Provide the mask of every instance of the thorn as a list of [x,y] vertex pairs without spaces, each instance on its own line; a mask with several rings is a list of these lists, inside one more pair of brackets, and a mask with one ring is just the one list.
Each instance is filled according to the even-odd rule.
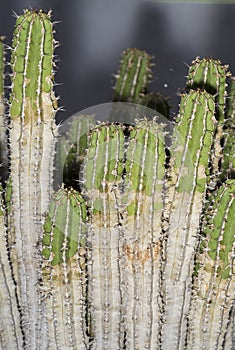
[[[185,62],[182,63],[188,68],[190,68],[190,64],[189,64]],[[193,62],[192,61],[192,63],[193,63]]]
[[52,22],[53,27],[54,25],[62,23],[62,21],[60,19],[59,21],[57,20],[55,21]]
[[53,85],[54,87],[59,86],[61,86],[65,84],[63,83],[57,83],[59,82],[55,83],[57,82],[53,83]]
[[[50,9],[47,14],[47,15],[50,19],[52,15],[52,9]],[[53,23],[52,24],[53,26]]]
[[12,16],[17,19],[19,16],[13,9],[12,12]]
[[56,110],[56,112],[60,111],[64,112],[67,110],[63,107],[65,106],[60,106],[62,107],[58,107]]
[[10,45],[4,44],[4,48],[5,50],[14,51],[14,50]]

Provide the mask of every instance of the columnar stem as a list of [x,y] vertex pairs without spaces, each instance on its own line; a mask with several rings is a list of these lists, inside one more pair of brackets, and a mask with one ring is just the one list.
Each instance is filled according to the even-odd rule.
[[131,131],[126,153],[125,175],[121,202],[122,206],[122,227],[121,231],[122,253],[120,262],[121,270],[121,282],[123,301],[123,315],[124,319],[127,349],[160,349],[159,333],[161,321],[162,303],[161,297],[162,279],[161,273],[163,252],[162,218],[164,186],[165,168],[165,156],[163,131],[156,121],[140,120]]
[[120,263],[120,230],[119,226],[120,220],[119,214],[120,210],[117,204],[117,199],[120,195],[120,184],[123,172],[124,144],[124,136],[122,126],[102,124],[92,130],[88,144],[88,149],[84,161],[83,177],[84,189],[84,195],[86,196],[90,210],[90,218],[88,226],[88,242],[89,251],[88,274],[89,312],[91,319],[91,335],[94,339],[91,345],[91,349],[100,349],[107,350],[111,348],[117,350],[123,348],[123,338],[121,308]]
[[224,67],[219,60],[209,59],[200,59],[198,56],[191,64],[188,75],[187,87],[191,89],[199,89],[204,90],[214,96],[216,105],[216,110],[215,117],[217,121],[216,131],[214,139],[213,151],[212,164],[212,171],[211,186],[215,186],[219,176],[220,172],[220,162],[223,156],[223,151],[222,147],[221,142],[223,138],[223,128],[225,120],[225,110],[227,94],[226,88],[227,86],[226,80],[231,74],[228,70],[228,66],[224,65]]
[[119,71],[116,77],[116,83],[114,89],[114,95],[113,102],[129,102],[138,103],[148,84],[150,80],[151,76],[151,57],[144,51],[136,49],[129,49],[123,52]]
[[27,349],[36,349],[46,337],[42,302],[39,297],[38,285],[41,277],[39,249],[42,232],[43,215],[47,209],[52,191],[53,161],[56,130],[54,119],[57,104],[52,90],[53,82],[53,29],[49,14],[31,12],[27,11],[17,19],[13,42],[11,63],[12,69],[12,89],[10,101],[10,131],[11,163],[10,167],[12,183],[11,226],[10,231],[15,237],[15,244],[11,249],[14,276],[17,284],[17,291],[22,317],[22,325],[24,329]]
[[194,281],[193,286],[193,294],[189,319],[189,331],[187,343],[187,349],[223,349],[224,340],[231,315],[230,314],[234,301],[235,280],[234,271],[235,243],[234,227],[233,222],[235,211],[235,180],[229,180],[210,198],[208,207],[205,215],[204,226],[202,230],[203,235],[201,244],[196,257],[196,264]]
[[168,235],[164,273],[164,278],[163,293],[165,293],[165,303],[164,322],[162,332],[162,345],[164,349],[183,349],[184,345],[187,328],[187,321],[186,316],[188,312],[191,293],[191,278],[193,271],[194,261],[194,251],[199,238],[199,223],[205,197],[206,189],[206,185],[209,179],[209,156],[213,141],[213,136],[215,127],[214,116],[215,106],[212,97],[205,92],[198,90],[182,96],[179,116],[176,122],[175,129],[173,133],[173,143],[170,150],[172,158],[171,171],[171,178],[169,183],[168,196],[168,207],[165,212],[166,218],[169,222],[167,231]]
[[59,136],[57,140],[56,151],[56,166],[55,181],[61,185],[61,181],[67,186],[76,189],[80,190],[80,175],[81,167],[87,145],[88,133],[93,126],[94,128],[94,116],[88,115],[83,115],[79,114],[73,116],[64,122],[59,129]]
[[222,172],[221,179],[232,178],[235,176],[235,77],[231,77],[230,82],[230,90],[228,98],[228,102],[226,114],[226,118],[224,127],[223,146]]
[[11,263],[9,259],[8,252],[9,247],[7,240],[7,230],[6,223],[7,225],[6,211],[3,204],[2,193],[2,189],[1,187],[0,210],[0,278],[0,309],[1,313],[0,322],[0,349],[22,349],[24,341],[23,340],[23,331],[20,322],[20,314],[18,308],[16,294],[16,287],[14,281],[12,277],[11,268]]
[[8,168],[8,151],[7,147],[6,128],[5,105],[4,86],[4,41],[3,43],[4,37],[0,37],[0,181],[2,181],[6,180],[8,171],[7,166]]
[[86,305],[86,263],[86,219],[87,221],[86,207],[83,198],[73,189],[68,190],[62,188],[55,194],[45,221],[44,229],[42,254],[44,258],[42,266],[43,282],[43,290],[46,301],[46,317],[47,321],[48,349],[88,349]]

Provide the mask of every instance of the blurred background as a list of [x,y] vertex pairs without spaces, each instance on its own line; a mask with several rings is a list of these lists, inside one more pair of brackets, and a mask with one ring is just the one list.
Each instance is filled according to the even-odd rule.
[[188,68],[187,67],[196,56],[218,58],[225,64],[230,64],[230,70],[235,74],[235,1],[217,3],[181,2],[165,2],[141,0],[71,0],[64,1],[54,0],[30,1],[18,0],[1,0],[0,23],[0,35],[6,35],[6,44],[10,45],[15,21],[14,13],[21,14],[24,9],[29,7],[46,11],[53,9],[53,20],[61,23],[55,24],[55,37],[60,43],[60,47],[56,49],[57,63],[57,71],[55,79],[60,85],[56,86],[56,93],[60,98],[59,105],[65,110],[57,114],[57,120],[60,121],[83,109],[93,105],[112,101],[114,80],[113,75],[118,69],[121,52],[128,47],[134,47],[145,50],[153,56],[155,65],[154,70],[155,77],[151,84],[151,89],[170,97],[171,113],[177,113],[179,94],[183,89]]

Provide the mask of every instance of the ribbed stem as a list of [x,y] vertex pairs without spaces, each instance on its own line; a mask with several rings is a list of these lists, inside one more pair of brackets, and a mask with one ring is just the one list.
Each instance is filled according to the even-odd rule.
[[0,181],[2,181],[6,180],[8,171],[7,166],[8,168],[8,151],[7,146],[6,127],[5,106],[4,85],[4,37],[0,37]]
[[156,111],[165,117],[165,118],[170,119],[170,106],[168,102],[169,98],[163,96],[159,93],[150,93],[152,92],[148,93],[141,98],[140,103],[142,105],[152,109]]
[[170,150],[172,159],[171,164],[171,177],[169,182],[168,195],[168,207],[165,212],[166,218],[169,222],[167,231],[168,237],[164,270],[164,279],[163,292],[165,295],[165,309],[163,318],[164,322],[162,332],[162,349],[184,349],[184,345],[187,328],[187,321],[186,316],[188,312],[191,293],[191,277],[193,272],[194,260],[194,253],[199,237],[199,227],[200,217],[205,197],[206,189],[206,185],[209,179],[209,156],[212,145],[215,126],[214,117],[215,106],[212,97],[205,92],[198,90],[182,96],[179,116],[176,122],[175,129],[173,133],[173,143]]
[[104,350],[113,349],[118,350],[123,348],[123,337],[121,311],[121,306],[122,302],[121,297],[120,272],[120,246],[119,209],[117,203],[117,199],[120,195],[120,184],[123,171],[124,145],[124,136],[122,126],[105,124],[101,124],[92,130],[88,144],[89,146],[84,161],[83,177],[84,187],[84,194],[87,198],[88,204],[90,208],[90,218],[88,226],[88,245],[89,249],[88,276],[88,303],[91,322],[90,336],[94,338],[90,346],[91,349],[100,349]]
[[151,78],[151,56],[144,51],[136,49],[128,49],[123,52],[120,64],[119,72],[116,76],[116,83],[114,89],[114,95],[113,102],[127,102],[138,103],[148,84]]
[[226,119],[224,127],[223,142],[224,144],[223,149],[222,170],[222,174],[221,176],[222,180],[229,178],[235,178],[235,77],[231,77],[230,82],[230,90],[228,98],[228,102],[226,114]]
[[62,188],[56,193],[52,202],[44,224],[43,247],[42,254],[44,258],[42,263],[43,285],[42,290],[46,300],[46,314],[48,329],[47,331],[48,339],[47,349],[88,349],[86,305],[86,244],[86,207],[83,199],[75,190]]
[[0,348],[8,350],[9,349],[22,349],[24,341],[23,340],[23,334],[20,322],[20,314],[18,308],[16,294],[16,288],[11,272],[11,264],[8,253],[9,248],[7,236],[7,229],[6,225],[7,223],[6,212],[3,204],[2,193],[2,189],[1,187],[0,210],[0,278],[0,344]]
[[201,59],[198,56],[191,64],[188,75],[187,87],[191,89],[200,89],[206,91],[215,97],[216,109],[215,117],[217,121],[216,133],[215,133],[213,149],[212,166],[213,171],[211,181],[211,186],[215,186],[219,176],[220,172],[220,162],[223,156],[223,151],[222,147],[221,142],[223,138],[223,128],[225,120],[225,110],[227,93],[226,89],[227,85],[226,80],[231,74],[228,70],[228,66],[224,65],[224,67],[219,60],[215,60],[210,58],[208,60],[207,58]]
[[161,272],[163,252],[162,219],[164,183],[165,172],[164,168],[165,162],[164,140],[163,131],[156,120],[151,121],[143,120],[137,122],[136,126],[131,130],[125,157],[125,177],[123,185],[123,193],[120,199],[122,210],[122,228],[121,232],[122,256],[120,261],[121,273],[121,283],[123,303],[123,312],[127,349],[159,349],[159,332],[161,320],[162,304],[161,296],[162,278]]
[[56,106],[56,100],[52,91],[53,79],[53,30],[49,14],[40,13],[26,11],[23,15],[17,18],[13,41],[11,65],[12,69],[12,90],[10,100],[10,133],[11,163],[10,167],[12,183],[11,224],[11,235],[15,236],[15,243],[10,252],[12,258],[14,277],[17,284],[17,292],[22,315],[22,324],[25,332],[26,348],[31,350],[38,348],[44,338],[46,339],[44,319],[44,306],[39,297],[38,285],[42,275],[39,264],[39,251],[42,232],[43,215],[47,209],[51,195],[52,189],[53,163],[56,128],[54,121]]
[[56,151],[56,172],[55,177],[60,176],[63,174],[62,178],[55,179],[58,183],[62,181],[67,187],[72,187],[77,190],[80,190],[80,182],[79,184],[81,167],[87,145],[88,133],[93,126],[94,128],[94,117],[90,115],[83,115],[79,114],[72,117],[64,122],[59,129],[59,136],[57,140]]
[[202,230],[202,242],[196,257],[196,261],[195,276],[193,286],[193,294],[189,319],[189,332],[187,342],[187,349],[224,349],[223,346],[228,325],[231,318],[230,314],[234,301],[235,280],[234,271],[235,243],[233,219],[235,211],[235,180],[228,180],[209,200],[209,205],[205,215],[204,226]]
[[228,350],[232,349],[235,343],[235,302],[234,302],[231,309],[229,319],[229,321],[227,326],[227,330],[225,336],[224,346],[224,350]]

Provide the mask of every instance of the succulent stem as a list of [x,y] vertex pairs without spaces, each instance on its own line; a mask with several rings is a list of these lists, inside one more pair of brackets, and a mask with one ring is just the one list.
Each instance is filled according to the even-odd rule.
[[122,251],[120,263],[122,293],[124,322],[124,329],[126,336],[126,349],[148,349],[160,347],[159,334],[162,308],[161,299],[162,276],[161,274],[163,237],[162,232],[162,219],[165,171],[164,167],[165,163],[164,136],[163,129],[154,118],[154,121],[140,120],[131,130],[125,158],[125,174],[122,197],[120,201],[122,209],[121,232]]
[[144,51],[136,49],[129,49],[124,51],[122,55],[119,72],[116,76],[116,82],[114,90],[114,95],[113,102],[127,102],[138,103],[148,84],[151,78],[151,56]]
[[57,102],[53,92],[55,43],[50,13],[26,10],[22,16],[17,17],[12,46],[11,67],[11,94],[9,100],[9,126],[5,114],[3,37],[0,37],[0,349],[5,350],[73,350],[122,350],[126,349],[195,350],[199,349],[226,350],[234,348],[235,340],[235,235],[234,230],[235,200],[235,128],[234,124],[235,78],[231,77],[229,100],[226,93],[228,69],[217,60],[196,58],[189,69],[186,93],[182,95],[180,109],[172,132],[149,107],[169,118],[169,106],[166,99],[159,94],[148,92],[147,87],[151,77],[152,58],[145,52],[137,49],[127,49],[123,54],[115,86],[114,103],[93,111],[97,116],[102,109],[102,120],[109,118],[109,122],[96,122],[94,115],[75,115],[60,127],[59,132],[55,122]]
[[196,264],[190,315],[189,331],[187,343],[188,349],[202,349],[206,348],[215,349],[222,349],[224,342],[230,317],[230,313],[234,302],[235,278],[234,273],[235,240],[233,220],[235,212],[235,180],[227,180],[213,195],[209,200],[208,207],[204,215],[204,226],[202,230],[202,240],[196,256]]
[[224,145],[223,149],[222,170],[222,177],[221,175],[222,180],[228,178],[235,178],[235,77],[231,77],[230,82],[230,90],[228,100],[228,105],[226,114],[226,118],[224,128],[223,139]]
[[163,96],[159,93],[152,93],[150,92],[143,96],[140,102],[141,104],[156,111],[165,117],[165,118],[170,119],[170,106],[168,102],[169,99]]
[[11,234],[15,236],[15,244],[10,253],[13,260],[13,271],[16,282],[20,308],[22,312],[22,324],[25,331],[26,348],[34,349],[38,348],[44,334],[40,333],[44,317],[43,312],[43,306],[39,298],[37,287],[41,277],[41,273],[39,265],[39,252],[38,248],[42,232],[43,215],[47,209],[52,192],[53,160],[56,129],[54,120],[56,108],[56,100],[52,91],[53,83],[53,50],[54,46],[52,25],[49,13],[24,11],[26,12],[17,18],[12,47],[11,65],[12,69],[12,88],[10,100],[10,132],[11,162],[10,166],[12,183],[11,224]]
[[120,125],[108,124],[102,123],[92,130],[88,142],[88,148],[84,160],[83,178],[84,194],[88,202],[90,217],[88,227],[87,243],[89,248],[88,281],[88,299],[89,313],[91,316],[91,335],[94,339],[91,345],[91,349],[102,349],[107,350],[111,348],[117,350],[123,348],[123,339],[121,311],[120,266],[120,256],[119,249],[120,241],[119,214],[120,210],[117,204],[117,198],[120,194],[119,186],[122,180],[124,152],[124,138],[123,127]]
[[8,171],[7,166],[8,168],[8,152],[7,145],[6,128],[5,107],[4,85],[4,37],[0,37],[0,170],[1,168],[0,176],[0,180],[2,183],[6,180]]
[[88,136],[89,131],[94,127],[94,117],[90,115],[80,115],[76,115],[70,118],[68,122],[66,120],[65,127],[63,123],[60,131],[59,127],[59,132],[60,136],[57,140],[56,151],[56,167],[57,171],[55,177],[63,173],[62,179],[58,179],[58,182],[62,181],[67,187],[72,187],[75,189],[80,190],[80,177],[81,167],[85,152],[87,148]]
[[201,59],[198,56],[191,64],[188,75],[187,87],[190,89],[199,89],[207,91],[210,94],[214,96],[216,105],[216,111],[215,116],[217,121],[217,125],[216,130],[213,148],[212,167],[213,174],[211,181],[211,186],[215,186],[219,176],[220,172],[220,162],[222,158],[223,152],[221,144],[223,137],[223,128],[225,120],[225,110],[227,93],[226,89],[227,85],[226,80],[231,74],[228,70],[228,66],[224,65],[224,67],[219,60],[215,60],[210,58],[208,60],[207,58]]
[[3,193],[1,187],[0,210],[0,278],[0,308],[1,312],[0,323],[0,349],[18,349],[23,348],[23,333],[20,322],[20,315],[15,295],[16,291],[16,287],[13,280],[11,270],[11,263],[9,259],[8,250],[9,248],[7,240],[7,218],[6,211],[4,207],[2,195]]
[[215,106],[213,99],[207,92],[203,92],[199,90],[195,91],[191,90],[188,94],[182,96],[179,115],[176,121],[175,129],[173,133],[173,143],[170,149],[171,155],[171,177],[169,182],[168,195],[168,203],[165,211],[166,219],[168,223],[167,233],[168,237],[166,251],[166,257],[163,275],[164,277],[163,293],[165,293],[165,305],[164,322],[162,332],[162,342],[163,348],[179,349],[183,349],[184,345],[187,328],[187,321],[186,316],[189,308],[191,281],[193,270],[194,251],[199,237],[199,225],[201,213],[205,199],[206,190],[209,179],[209,156],[213,141],[215,126],[214,116]]
[[86,224],[87,219],[86,206],[83,199],[78,192],[72,189],[65,189],[61,188],[55,195],[51,204],[44,224],[43,247],[42,253],[43,257],[42,267],[43,281],[43,290],[46,300],[46,310],[48,343],[46,348],[53,349],[88,349],[86,305],[85,307],[86,297]]

